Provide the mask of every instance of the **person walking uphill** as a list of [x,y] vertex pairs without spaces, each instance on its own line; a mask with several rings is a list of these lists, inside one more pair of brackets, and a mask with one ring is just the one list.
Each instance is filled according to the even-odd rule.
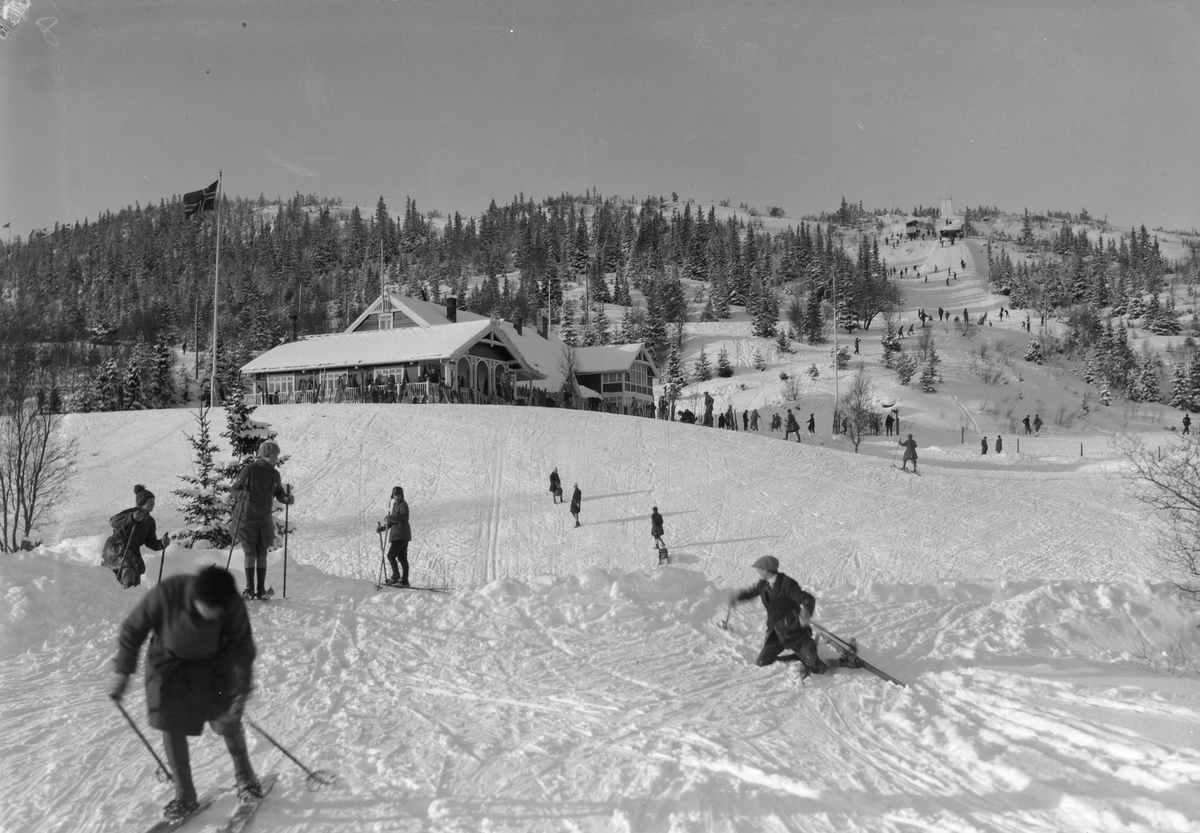
[[404,587],[409,587],[408,547],[412,537],[409,519],[409,506],[405,500],[403,488],[397,485],[392,491],[392,501],[389,513],[379,527],[379,532],[390,529],[388,537],[390,544],[387,553],[387,559],[391,568],[391,575],[387,583]]
[[651,534],[655,543],[656,549],[661,550],[666,547],[662,539],[665,534],[663,516],[659,513],[657,505],[652,508],[651,521]]
[[911,433],[909,433],[906,440],[900,442],[899,445],[905,448],[902,463],[902,469],[907,471],[907,465],[910,459],[913,464],[913,472],[916,473],[917,469],[917,453],[916,451],[917,445]]
[[289,487],[284,487],[277,467],[280,455],[280,447],[275,441],[267,440],[260,445],[257,459],[243,467],[231,487],[235,503],[234,521],[243,550],[246,581],[243,595],[245,599],[263,598],[266,593],[267,552],[274,543],[275,523],[273,512],[273,500],[289,505],[295,503]]
[[785,427],[785,435],[784,440],[786,441],[793,432],[797,438],[797,442],[801,442],[800,428],[797,420],[792,410],[787,408],[787,413]]
[[146,568],[140,549],[143,544],[153,551],[163,551],[169,545],[169,538],[165,533],[160,540],[157,536],[155,521],[151,514],[155,507],[155,495],[140,484],[134,486],[135,507],[121,511],[111,517],[109,523],[114,531],[105,542],[102,557],[103,565],[113,570],[123,589],[140,585],[140,578],[145,572]]
[[222,737],[233,760],[239,798],[261,797],[261,788],[249,758],[242,721],[245,702],[252,689],[252,665],[257,653],[247,611],[231,574],[219,566],[208,566],[195,575],[171,575],[151,589],[122,624],[114,665],[115,677],[109,696],[120,702],[136,668],[141,645],[153,634],[146,656],[145,685],[150,726],[163,732],[167,758],[175,778],[175,798],[165,806],[164,815],[169,819],[182,819],[198,807],[190,764],[188,737],[201,735],[206,722]]
[[575,527],[580,527],[580,522],[579,517],[581,510],[581,506],[582,496],[581,491],[577,483],[574,486],[572,497],[570,504],[570,511],[575,520]]
[[753,565],[760,578],[753,586],[731,594],[729,603],[731,607],[758,596],[766,611],[766,635],[755,665],[762,667],[775,663],[784,651],[790,649],[804,666],[805,673],[821,674],[840,665],[854,666],[853,657],[847,654],[843,660],[822,661],[812,634],[811,616],[815,608],[815,597],[803,590],[795,580],[780,571],[777,557],[767,555],[756,560]]
[[549,490],[552,495],[553,503],[563,503],[563,490],[560,477],[556,466],[552,471],[549,477]]

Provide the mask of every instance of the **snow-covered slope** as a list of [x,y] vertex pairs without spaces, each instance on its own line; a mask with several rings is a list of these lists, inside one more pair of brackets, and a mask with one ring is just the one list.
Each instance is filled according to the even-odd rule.
[[[1116,462],[1030,462],[990,468],[930,452],[917,479],[888,465],[894,440],[867,441],[858,456],[816,446],[631,418],[536,409],[451,406],[260,407],[291,459],[282,470],[296,491],[286,597],[254,607],[258,690],[248,714],[310,767],[338,771],[342,787],[310,794],[303,773],[257,734],[250,737],[256,765],[284,775],[253,830],[610,831],[995,831],[1196,830],[1200,811],[1200,633],[1158,568],[1150,520],[1127,495]],[[160,527],[180,523],[167,493],[190,464],[183,434],[195,430],[191,413],[70,415],[67,427],[80,442],[74,494],[46,547],[0,560],[0,794],[3,830],[115,831],[148,827],[171,791],[153,780],[154,762],[105,696],[117,628],[145,588],[122,591],[96,562],[107,516],[128,504],[136,481],[158,493]],[[910,684],[902,689],[862,672],[840,670],[801,685],[794,664],[755,668],[763,615],[755,603],[733,611],[731,634],[717,628],[729,588],[752,583],[751,560],[768,552],[818,597],[818,619],[836,632],[859,638],[863,654]],[[413,583],[451,584],[453,595],[374,589],[381,554],[374,527],[393,485],[404,485],[413,512]],[[192,745],[198,785],[230,783],[228,756],[212,733]],[[553,466],[584,491],[582,528],[550,500],[545,479]],[[655,567],[647,515],[654,504],[664,513],[674,565]],[[186,571],[228,554],[172,547],[163,571]],[[272,557],[270,583],[282,592],[281,553]],[[126,699],[144,727],[142,693]],[[233,801],[226,795],[209,816],[214,823]],[[160,569],[158,556],[147,559],[149,584]]]

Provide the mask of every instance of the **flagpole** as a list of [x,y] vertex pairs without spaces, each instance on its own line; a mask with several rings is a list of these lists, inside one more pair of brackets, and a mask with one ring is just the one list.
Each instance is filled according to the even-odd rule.
[[221,202],[223,171],[219,173],[216,208],[217,218],[216,262],[214,276],[213,319],[212,346],[212,363],[210,389],[210,406],[215,407],[218,403],[217,368],[218,334],[218,304],[220,245],[221,233],[220,212]]

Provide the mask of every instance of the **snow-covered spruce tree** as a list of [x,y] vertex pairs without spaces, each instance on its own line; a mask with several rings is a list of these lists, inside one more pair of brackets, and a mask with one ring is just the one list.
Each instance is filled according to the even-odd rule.
[[569,347],[574,347],[578,345],[579,341],[574,322],[574,310],[571,302],[564,300],[561,313],[560,340]]
[[777,335],[775,343],[775,348],[780,355],[787,355],[793,353],[793,349],[787,331],[781,329]]
[[1106,406],[1111,406],[1112,394],[1109,383],[1108,378],[1101,378],[1099,388],[1098,398],[1100,403]]
[[770,287],[763,287],[757,297],[754,314],[753,333],[760,338],[769,338],[776,335],[779,315],[779,300]]
[[851,352],[849,346],[838,346],[836,356],[831,348],[831,359],[836,360],[837,369],[842,370],[847,368],[849,364]]
[[718,376],[724,378],[730,378],[733,374],[733,369],[730,360],[728,351],[726,347],[722,346],[718,354],[717,371]]
[[893,359],[893,364],[901,384],[907,386],[915,373],[916,367],[916,360],[911,356],[903,352],[897,352]]
[[226,548],[231,542],[228,526],[227,493],[220,483],[221,473],[215,462],[216,447],[210,437],[209,409],[201,405],[196,418],[199,428],[196,434],[187,438],[194,455],[194,474],[178,477],[187,485],[171,491],[180,501],[180,507],[185,523],[184,527],[169,533],[172,540],[190,548],[202,541],[215,548]]
[[1036,338],[1031,338],[1024,359],[1032,363],[1039,365],[1045,363],[1045,356],[1040,341]]
[[886,329],[884,333],[881,337],[881,342],[883,350],[882,357],[882,362],[884,366],[890,369],[894,367],[896,356],[901,352],[901,345],[892,322],[889,319],[886,323]]
[[1169,401],[1170,407],[1186,410],[1192,410],[1192,398],[1190,394],[1189,380],[1186,363],[1180,359],[1176,362],[1172,380],[1171,397]]
[[693,366],[693,374],[701,381],[706,381],[712,378],[712,368],[705,351],[702,347],[699,356]]
[[930,362],[925,367],[920,377],[919,383],[922,391],[928,393],[935,393],[938,374],[934,363]]
[[664,386],[664,393],[670,402],[671,416],[674,416],[675,403],[687,383],[678,348],[673,342],[669,347],[667,365],[663,380]]
[[806,370],[807,375],[811,378],[815,379],[819,378],[820,374],[819,370],[817,366],[814,361],[814,363],[810,363],[810,366]]
[[606,346],[612,343],[612,330],[611,323],[604,311],[603,307],[595,307],[592,309],[591,330],[591,341],[593,345]]
[[767,363],[765,358],[760,349],[757,346],[754,350],[752,358],[752,362],[755,369],[761,372],[767,370]]

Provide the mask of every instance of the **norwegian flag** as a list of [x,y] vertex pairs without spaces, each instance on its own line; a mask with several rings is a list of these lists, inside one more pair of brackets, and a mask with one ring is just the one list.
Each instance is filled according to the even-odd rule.
[[216,199],[219,181],[214,181],[211,185],[204,189],[184,194],[183,200],[186,217],[191,217],[200,212],[212,210],[216,207]]

